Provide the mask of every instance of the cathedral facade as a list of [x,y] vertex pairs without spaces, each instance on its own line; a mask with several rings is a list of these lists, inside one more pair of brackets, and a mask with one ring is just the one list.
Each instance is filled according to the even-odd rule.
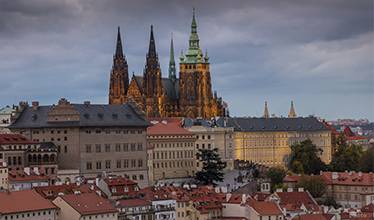
[[204,55],[200,48],[195,13],[193,13],[189,43],[189,47],[185,54],[182,53],[179,59],[179,79],[176,75],[176,65],[174,55],[173,39],[171,39],[169,68],[167,78],[162,77],[152,26],[151,27],[149,47],[146,57],[146,62],[143,74],[142,76],[133,75],[129,84],[128,67],[127,62],[123,52],[121,38],[119,28],[118,30],[116,50],[113,60],[113,64],[110,76],[109,97],[109,104],[122,104],[126,102],[134,102],[139,108],[143,110],[148,117],[183,117],[198,118],[196,117],[209,118],[219,116],[225,116],[227,113],[227,107],[220,96],[218,98],[216,92],[212,92],[209,58],[207,52]]

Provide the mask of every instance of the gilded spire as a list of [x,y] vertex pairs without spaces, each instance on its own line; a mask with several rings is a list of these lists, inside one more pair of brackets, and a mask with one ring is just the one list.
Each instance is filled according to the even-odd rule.
[[289,118],[293,118],[297,117],[296,112],[295,110],[293,101],[291,101],[291,105],[290,110],[288,116]]
[[263,117],[265,118],[269,118],[269,114],[267,102],[266,100],[265,102],[264,114]]
[[176,68],[174,56],[174,51],[173,40],[173,36],[171,35],[170,52],[169,70],[169,79],[173,80],[174,82],[176,79]]

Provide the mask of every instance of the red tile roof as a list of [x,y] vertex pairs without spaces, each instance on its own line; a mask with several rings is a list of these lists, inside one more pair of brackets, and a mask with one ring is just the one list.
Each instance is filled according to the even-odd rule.
[[185,129],[181,126],[180,122],[172,122],[174,121],[169,122],[165,121],[166,122],[161,121],[147,128],[147,135],[191,135],[193,134],[186,129]]
[[278,215],[282,215],[282,213],[280,209],[276,203],[275,202],[265,201],[260,201],[250,200],[248,203],[250,207],[251,207],[261,216]]
[[9,172],[9,181],[12,182],[48,182],[50,179],[50,177],[43,174],[35,174],[34,172],[30,172],[30,174],[27,174],[23,171],[12,170],[10,171]]
[[361,208],[361,211],[367,213],[373,213],[374,215],[374,204],[372,203],[370,204],[365,206]]
[[287,210],[300,210],[302,205],[304,205],[308,210],[313,211],[318,211],[321,209],[308,192],[276,192],[276,194],[280,199],[280,205],[281,207],[286,209]]
[[301,178],[301,176],[297,175],[286,175],[283,180],[283,182],[289,183],[293,182],[294,183],[300,182],[299,181]]
[[147,201],[143,199],[121,199],[123,200],[118,200],[117,207],[132,207],[147,206],[151,205],[151,202]]
[[335,216],[331,214],[305,214],[303,215],[297,216],[292,219],[293,220],[330,220]]
[[353,172],[336,172],[337,178],[333,179],[333,172],[322,172],[321,176],[322,176],[326,183],[326,184],[331,185],[331,184],[336,185],[347,185],[368,186],[373,186],[374,184],[374,173],[363,173],[355,172],[351,171]]
[[39,143],[31,140],[30,140],[23,136],[19,134],[0,134],[0,145],[5,144],[34,144]]
[[17,191],[6,193],[8,192],[0,192],[0,214],[9,214],[13,213],[26,212],[42,210],[51,209],[56,209],[57,207],[48,200],[45,199],[33,190],[25,190],[21,191]]
[[[97,191],[101,191],[96,185],[84,184],[80,185],[74,184],[63,184],[61,185],[54,185],[46,186],[34,187],[34,190],[42,196],[47,199],[53,200],[53,199],[57,198],[60,193],[65,194],[63,195],[74,194],[75,192],[86,193],[92,193]],[[104,193],[101,194],[104,195]]]
[[117,176],[115,177],[109,177],[104,179],[104,180],[107,184],[109,186],[122,186],[137,185],[137,183],[127,178],[121,176]]
[[60,196],[60,198],[70,205],[73,208],[79,213],[82,215],[92,215],[96,214],[113,213],[117,212],[117,210],[110,202],[110,201],[101,197],[95,193],[85,193],[83,194],[75,194]]

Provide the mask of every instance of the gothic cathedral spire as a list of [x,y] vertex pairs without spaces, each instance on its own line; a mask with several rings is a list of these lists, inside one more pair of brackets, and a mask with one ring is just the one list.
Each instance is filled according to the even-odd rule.
[[144,82],[143,88],[144,86],[145,95],[149,97],[155,97],[161,88],[158,87],[160,87],[161,79],[161,71],[157,54],[156,49],[154,36],[153,29],[153,25],[151,25],[150,38],[149,47],[148,52],[146,58],[146,62],[143,77]]
[[290,110],[288,116],[289,118],[293,118],[297,117],[296,112],[295,110],[293,101],[291,101],[291,105]]
[[267,101],[265,101],[264,113],[263,117],[265,118],[269,118],[269,113],[268,108]]
[[111,72],[110,76],[109,95],[109,104],[121,104],[125,103],[126,99],[126,94],[129,86],[128,71],[128,67],[127,62],[123,53],[123,51],[120,31],[120,27],[118,27],[116,46],[116,50],[114,55],[113,58],[113,63]]
[[173,40],[173,36],[171,36],[170,53],[169,70],[169,79],[173,81],[171,82],[175,82],[176,80],[176,68],[174,56],[174,51]]

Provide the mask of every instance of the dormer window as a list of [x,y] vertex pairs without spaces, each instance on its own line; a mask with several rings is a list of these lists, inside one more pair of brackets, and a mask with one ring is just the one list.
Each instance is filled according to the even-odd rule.
[[116,113],[112,114],[112,118],[116,120],[117,118],[118,120],[118,114],[114,114]]
[[124,187],[124,192],[128,192],[129,190],[127,186]]
[[99,119],[103,119],[103,114],[101,113],[96,114],[98,115]]
[[87,113],[85,113],[84,116],[84,118],[89,119],[90,115]]
[[127,114],[125,115],[127,119],[131,119],[132,117],[132,115],[131,114]]

